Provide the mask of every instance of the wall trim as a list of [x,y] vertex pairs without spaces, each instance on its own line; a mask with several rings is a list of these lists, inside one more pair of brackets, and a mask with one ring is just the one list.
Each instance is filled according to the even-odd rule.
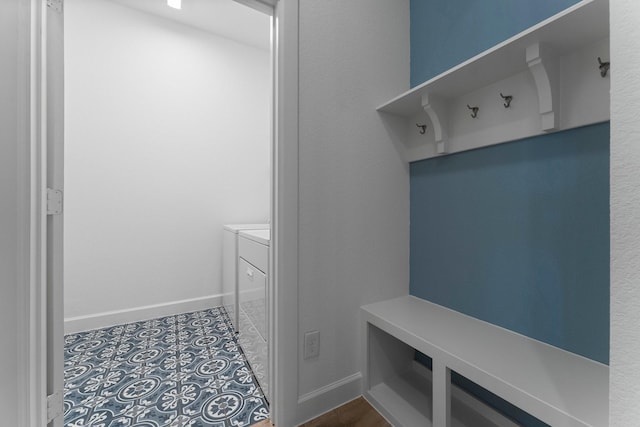
[[272,233],[269,282],[273,285],[270,297],[270,329],[274,344],[269,346],[269,368],[272,372],[271,391],[273,402],[270,408],[272,422],[279,426],[294,426],[297,419],[298,377],[299,364],[298,355],[298,234],[299,221],[298,188],[299,177],[298,140],[298,40],[299,2],[295,0],[279,0],[276,5],[273,22],[274,88],[274,136],[272,166]]
[[242,4],[258,11],[264,13],[268,15],[273,15],[275,6],[276,6],[277,0],[233,0],[236,2]]
[[357,398],[362,395],[362,375],[360,371],[351,375],[302,395],[298,399],[298,417],[301,422],[305,422],[315,418]]
[[22,427],[46,426],[47,378],[46,270],[46,214],[43,209],[46,184],[46,55],[46,2],[38,0],[20,0],[18,20],[18,43],[19,57],[17,66],[19,70],[18,97],[18,150],[17,165],[18,181],[18,231],[17,252],[18,275],[17,282],[18,330],[19,336],[24,337],[16,350],[18,357],[17,375],[18,379],[18,389],[17,426]]
[[121,324],[142,321],[161,317],[202,310],[222,305],[222,294],[221,294],[157,304],[120,310],[109,311],[95,314],[65,318],[64,323],[64,333],[68,334],[82,332],[94,329],[109,327]]

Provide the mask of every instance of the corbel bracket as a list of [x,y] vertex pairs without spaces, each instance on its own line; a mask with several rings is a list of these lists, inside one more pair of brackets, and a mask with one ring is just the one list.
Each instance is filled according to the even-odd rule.
[[439,154],[445,154],[447,151],[446,143],[448,138],[447,131],[447,125],[444,104],[440,98],[425,93],[422,97],[422,107],[429,117],[433,127],[436,146],[436,152]]
[[559,126],[557,114],[557,109],[558,99],[556,86],[555,63],[553,58],[547,48],[539,43],[537,43],[529,46],[526,50],[526,60],[530,71],[534,79],[538,94],[539,107],[541,118],[541,123],[543,131],[550,131],[557,130]]

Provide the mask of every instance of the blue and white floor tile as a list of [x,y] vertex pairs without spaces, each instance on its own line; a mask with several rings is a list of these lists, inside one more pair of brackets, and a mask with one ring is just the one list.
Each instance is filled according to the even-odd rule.
[[206,427],[248,426],[269,417],[268,405],[230,326],[229,320],[223,308],[214,308],[209,310],[172,316],[65,336],[65,427],[133,427]]

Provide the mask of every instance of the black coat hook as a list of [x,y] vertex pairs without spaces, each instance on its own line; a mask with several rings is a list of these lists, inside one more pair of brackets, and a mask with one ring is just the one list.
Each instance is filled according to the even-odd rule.
[[603,78],[606,77],[607,74],[610,68],[610,62],[603,62],[600,57],[597,57],[599,65],[600,73]]
[[511,103],[513,99],[513,96],[509,95],[506,96],[501,93],[500,94],[501,98],[505,101],[503,105],[504,105],[505,108],[509,108]]
[[422,134],[425,134],[427,126],[426,124],[417,124],[415,125],[419,128],[419,132],[422,136]]
[[479,107],[476,106],[472,107],[467,104],[468,109],[472,110],[471,116],[472,118],[476,118],[479,110]]

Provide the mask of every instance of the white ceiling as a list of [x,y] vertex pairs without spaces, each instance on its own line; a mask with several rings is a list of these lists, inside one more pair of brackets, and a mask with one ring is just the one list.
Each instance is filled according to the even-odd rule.
[[160,16],[190,26],[242,42],[247,44],[265,49],[269,49],[270,27],[270,17],[263,13],[231,0],[182,0],[182,9],[178,10],[167,6],[166,0],[112,0],[118,3],[138,10]]

